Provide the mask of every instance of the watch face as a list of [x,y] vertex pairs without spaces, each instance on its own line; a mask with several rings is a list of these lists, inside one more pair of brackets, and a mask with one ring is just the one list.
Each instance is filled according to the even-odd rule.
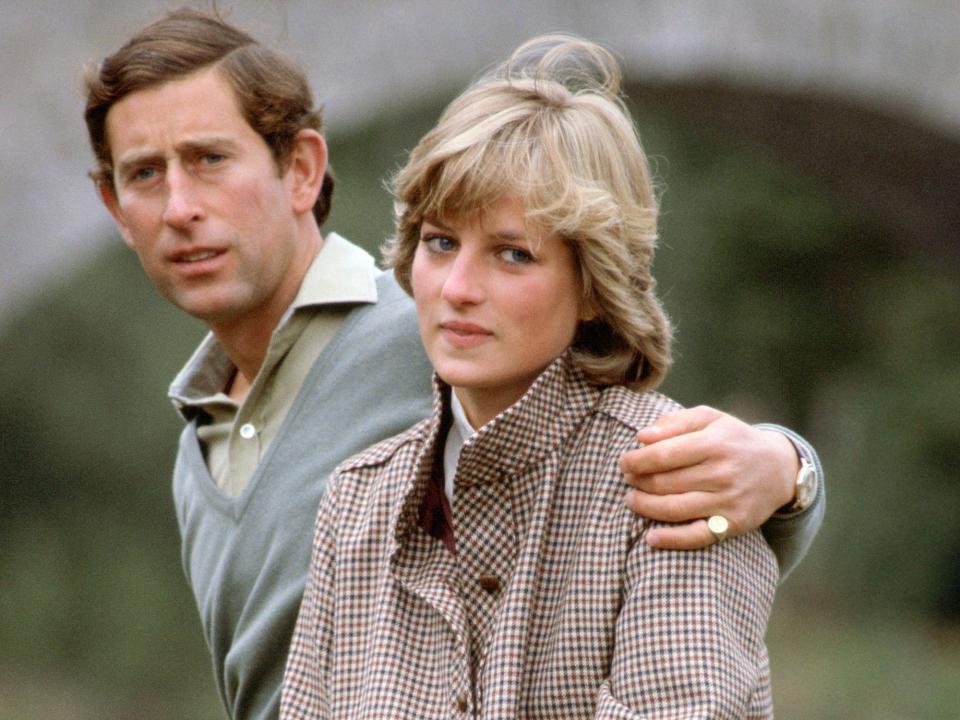
[[816,470],[812,464],[804,460],[797,477],[796,486],[796,500],[794,506],[797,510],[804,509],[811,505],[815,497],[817,489],[816,474]]

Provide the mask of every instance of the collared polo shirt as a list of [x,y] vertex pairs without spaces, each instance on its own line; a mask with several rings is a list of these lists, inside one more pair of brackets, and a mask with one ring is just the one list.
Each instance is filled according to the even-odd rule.
[[168,395],[184,416],[199,418],[197,432],[211,476],[224,494],[235,498],[242,493],[279,428],[310,369],[343,322],[354,304],[377,301],[376,278],[380,272],[368,253],[335,233],[331,233],[305,275],[298,293],[273,333],[264,362],[243,403],[238,403],[227,395],[226,391],[236,372],[236,368],[215,336],[210,332],[172,383]]

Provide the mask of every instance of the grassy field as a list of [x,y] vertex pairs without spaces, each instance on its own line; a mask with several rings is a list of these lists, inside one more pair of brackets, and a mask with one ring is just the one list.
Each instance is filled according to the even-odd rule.
[[846,619],[823,612],[780,607],[776,609],[768,633],[777,717],[783,720],[941,720],[960,717],[960,625],[935,625],[893,617]]

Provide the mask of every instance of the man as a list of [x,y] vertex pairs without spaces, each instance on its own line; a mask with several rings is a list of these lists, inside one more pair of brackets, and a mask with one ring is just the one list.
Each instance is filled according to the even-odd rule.
[[[185,419],[174,475],[174,498],[182,536],[184,569],[196,599],[222,699],[231,718],[275,717],[285,657],[307,570],[312,524],[324,479],[339,461],[428,415],[430,369],[420,345],[413,306],[389,274],[379,274],[370,255],[335,234],[320,235],[333,192],[320,120],[302,72],[295,65],[214,16],[182,9],[150,25],[88,73],[85,117],[97,162],[94,176],[101,198],[158,290],[179,308],[206,322],[211,332],[172,384],[170,395]],[[638,436],[648,447],[626,454],[622,463],[634,488],[626,502],[649,517],[681,523],[650,534],[647,542],[662,547],[698,548],[762,524],[785,572],[799,561],[818,527],[824,506],[816,456],[802,440],[784,430],[769,433],[705,407],[667,417]],[[785,506],[787,515],[766,519]]]

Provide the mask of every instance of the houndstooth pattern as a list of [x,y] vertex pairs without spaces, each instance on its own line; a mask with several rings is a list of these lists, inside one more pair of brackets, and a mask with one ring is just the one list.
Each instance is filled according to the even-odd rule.
[[590,387],[563,356],[544,371],[524,397],[464,444],[457,470],[453,505],[455,556],[418,525],[418,510],[437,455],[443,392],[438,385],[432,418],[342,464],[331,482],[318,514],[311,569],[287,664],[281,707],[281,718],[772,718],[768,662],[763,637],[777,579],[775,558],[757,531],[696,552],[653,550],[640,540],[650,521],[638,521],[623,505],[624,488],[617,462],[621,452],[635,445],[635,431],[678,406],[660,394]]

